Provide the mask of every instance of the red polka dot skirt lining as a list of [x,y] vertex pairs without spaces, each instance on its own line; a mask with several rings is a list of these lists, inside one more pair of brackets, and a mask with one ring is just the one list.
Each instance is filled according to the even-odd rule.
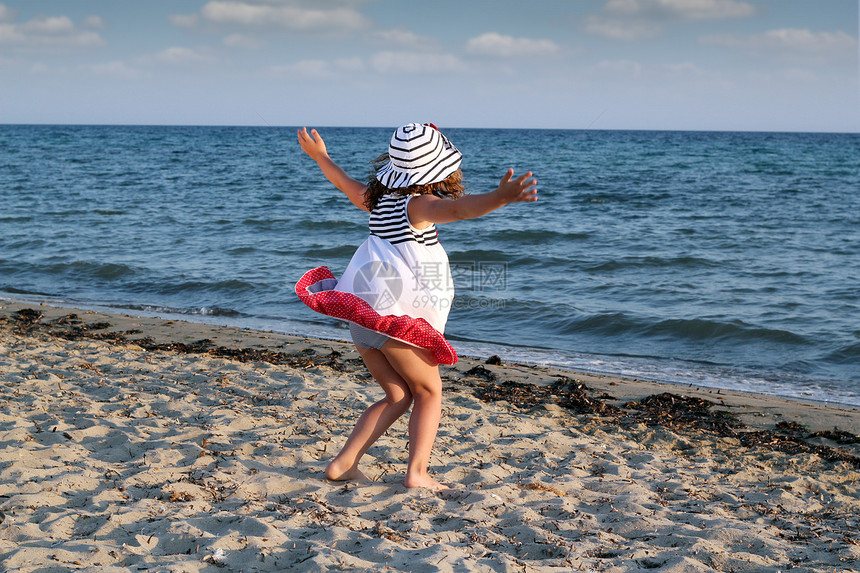
[[359,325],[413,345],[430,350],[435,360],[441,364],[455,364],[458,359],[456,352],[440,332],[435,329],[424,319],[407,316],[381,315],[365,301],[354,294],[332,290],[313,292],[309,289],[319,282],[336,278],[327,267],[321,266],[306,272],[296,284],[295,289],[297,295],[308,307],[317,312],[336,318],[353,322]]

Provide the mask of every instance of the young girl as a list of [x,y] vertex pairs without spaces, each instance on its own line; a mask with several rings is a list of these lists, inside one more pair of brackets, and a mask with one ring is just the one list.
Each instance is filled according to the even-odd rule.
[[349,321],[352,338],[368,369],[385,392],[385,398],[369,407],[361,416],[345,445],[326,469],[326,476],[333,481],[366,478],[357,465],[365,452],[412,404],[409,422],[409,457],[405,482],[406,487],[447,489],[428,474],[430,455],[440,422],[442,384],[437,364],[454,364],[458,356],[442,335],[453,298],[453,287],[447,255],[438,240],[435,224],[479,217],[510,203],[537,201],[536,182],[530,171],[514,179],[512,168],[502,177],[498,188],[489,193],[464,196],[460,168],[462,155],[434,125],[413,123],[397,128],[391,139],[388,152],[375,160],[376,174],[365,184],[350,177],[329,157],[324,141],[315,130],[299,129],[297,137],[303,151],[316,162],[327,179],[346,195],[355,206],[370,213],[370,236],[357,250],[340,281],[324,266],[308,271],[296,285],[296,293],[312,310]]

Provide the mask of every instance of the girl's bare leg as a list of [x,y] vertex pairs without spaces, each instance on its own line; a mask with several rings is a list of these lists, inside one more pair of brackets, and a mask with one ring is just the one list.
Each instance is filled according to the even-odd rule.
[[367,479],[365,475],[358,469],[359,460],[373,443],[402,415],[407,411],[412,401],[412,394],[408,385],[392,367],[380,350],[357,347],[368,369],[386,393],[385,398],[369,407],[358,420],[352,433],[340,452],[328,466],[325,472],[327,478],[333,480]]
[[441,410],[442,384],[437,364],[432,358],[431,352],[394,340],[389,340],[382,347],[382,351],[392,367],[408,385],[414,403],[409,422],[409,460],[405,482],[406,487],[421,487],[439,490],[448,488],[444,485],[439,483],[428,474],[428,467],[431,453],[440,422]]

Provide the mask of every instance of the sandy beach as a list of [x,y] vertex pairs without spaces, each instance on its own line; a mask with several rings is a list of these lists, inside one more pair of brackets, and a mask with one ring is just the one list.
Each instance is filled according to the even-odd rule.
[[406,419],[401,419],[369,452],[363,469],[373,482],[332,483],[322,473],[362,410],[382,395],[348,343],[175,321],[0,301],[0,571],[40,572],[69,571],[494,571],[841,572],[860,570],[860,410],[702,388],[681,387],[470,358],[442,370],[445,387],[442,422],[430,469],[438,479],[455,487],[445,493],[405,489]]

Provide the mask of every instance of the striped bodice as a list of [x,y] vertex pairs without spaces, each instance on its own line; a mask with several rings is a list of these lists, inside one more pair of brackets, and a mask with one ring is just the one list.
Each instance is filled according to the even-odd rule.
[[424,245],[433,245],[438,244],[437,230],[433,224],[425,229],[419,230],[411,226],[408,221],[406,208],[409,197],[393,194],[388,194],[383,196],[370,214],[369,225],[371,234],[387,240],[394,245],[411,241]]

